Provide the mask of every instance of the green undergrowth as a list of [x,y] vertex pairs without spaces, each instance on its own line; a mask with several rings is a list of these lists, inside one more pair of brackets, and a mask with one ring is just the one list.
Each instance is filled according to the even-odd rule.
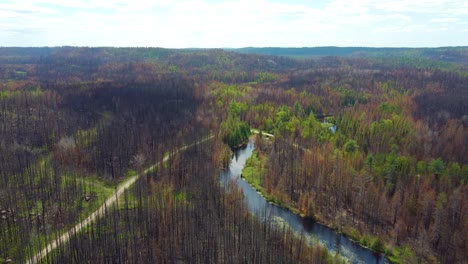
[[135,170],[129,169],[126,174],[126,177],[131,177],[139,175],[137,174],[139,173]]
[[190,197],[190,195],[188,193],[183,191],[178,191],[180,192],[175,192],[174,194],[174,198],[176,201],[183,202],[187,201]]
[[[30,231],[34,233],[30,237],[28,249],[30,252],[37,253],[37,251],[45,247],[54,238],[62,234],[74,226],[80,221],[86,218],[99,208],[105,201],[109,197],[115,192],[115,186],[99,178],[95,175],[85,175],[69,172],[65,172],[60,177],[60,188],[65,192],[73,190],[74,186],[80,186],[83,195],[71,201],[66,207],[62,207],[62,210],[78,212],[78,216],[76,217],[76,221],[65,223],[60,227],[52,228],[50,223],[46,223],[45,229],[51,228],[48,234],[41,232],[39,232],[35,229]],[[32,208],[26,212],[21,212],[20,215],[24,217],[28,214],[31,219],[39,218],[40,219],[43,212],[43,207],[45,206],[47,210],[55,206],[48,203],[44,204],[42,200],[38,200],[33,208]],[[24,248],[19,250],[25,251]]]
[[262,178],[266,171],[265,167],[266,161],[266,157],[258,153],[258,151],[254,150],[250,158],[246,162],[244,169],[242,171],[242,177],[251,185],[258,191],[263,194],[264,192],[262,185]]
[[344,226],[340,231],[351,239],[366,247],[375,251],[385,253],[387,254],[389,252],[388,248],[386,248],[381,240],[377,237],[364,234],[364,235],[356,229],[349,226]]
[[414,253],[409,247],[405,246],[392,247],[385,245],[379,237],[367,234],[363,234],[355,228],[348,226],[344,226],[341,230],[342,233],[347,236],[352,240],[356,242],[365,247],[377,252],[384,253],[387,257],[391,263],[419,263]]
[[402,246],[398,247],[392,248],[389,254],[387,254],[388,259],[393,263],[403,264],[406,263],[419,263],[419,262],[416,257],[414,252],[409,248],[405,246]]

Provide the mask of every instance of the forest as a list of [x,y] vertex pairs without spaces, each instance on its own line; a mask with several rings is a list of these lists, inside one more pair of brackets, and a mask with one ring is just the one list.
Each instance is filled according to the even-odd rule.
[[[255,150],[242,176],[270,201],[303,216],[312,218],[386,257],[390,263],[462,263],[467,259],[468,209],[468,103],[468,48],[412,49],[342,49],[329,47],[315,50],[259,49],[221,50],[176,50],[157,48],[112,48],[57,47],[53,48],[0,48],[0,263],[347,263],[345,259],[316,243],[308,244],[295,231],[273,222],[262,222],[249,211],[241,191],[233,184],[229,189],[220,188],[219,177],[222,170],[228,168],[233,152],[255,136]],[[70,238],[39,257],[38,253],[67,232]],[[69,232],[103,206],[102,213],[77,232]],[[121,186],[135,180],[128,189]],[[107,203],[113,196],[116,202]]]

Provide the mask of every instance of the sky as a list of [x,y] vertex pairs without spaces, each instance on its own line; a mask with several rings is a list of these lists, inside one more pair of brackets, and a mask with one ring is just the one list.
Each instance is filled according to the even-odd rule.
[[257,0],[85,0],[0,0],[0,46],[93,46],[189,48],[289,47],[342,46],[388,47],[419,47],[468,46],[468,0]]

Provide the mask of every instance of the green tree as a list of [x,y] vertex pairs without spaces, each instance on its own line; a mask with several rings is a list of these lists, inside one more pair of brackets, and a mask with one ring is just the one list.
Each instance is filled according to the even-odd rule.
[[301,105],[301,104],[296,101],[293,106],[294,114],[296,116],[299,118],[302,118],[303,117],[305,112],[304,111]]
[[321,135],[320,132],[323,131],[320,123],[316,118],[313,112],[311,112],[308,117],[304,120],[303,120],[301,124],[302,130],[301,136],[306,139],[311,138],[318,138],[323,137],[321,138],[325,141],[328,137],[324,134]]
[[263,130],[264,130],[269,133],[272,133],[275,127],[273,120],[270,118],[268,118],[264,120],[263,126]]
[[268,72],[257,72],[255,75],[255,81],[259,83],[271,82],[275,81],[279,79],[279,76],[276,74]]
[[345,143],[344,147],[344,151],[348,154],[352,154],[351,155],[357,152],[359,148],[359,146],[355,140],[351,139],[350,139]]
[[460,183],[461,177],[461,172],[462,170],[460,165],[458,165],[460,164],[456,162],[450,164],[447,169],[447,173],[454,185],[458,185]]
[[385,187],[390,195],[393,195],[395,188],[397,180],[398,172],[398,160],[396,155],[395,154],[391,154],[386,157],[384,167]]
[[425,161],[421,161],[423,160],[419,161],[418,160],[416,167],[416,171],[418,174],[422,174],[425,173],[426,169],[426,165]]
[[229,114],[235,116],[240,116],[244,114],[248,111],[248,107],[247,103],[245,103],[233,101],[233,102],[230,103],[229,108]]
[[401,114],[402,110],[401,107],[400,107],[396,105],[390,104],[386,102],[383,103],[378,106],[378,110],[380,113],[389,115],[396,114],[398,115]]
[[281,131],[285,130],[287,124],[291,119],[292,115],[290,109],[286,106],[282,106],[277,109],[275,121],[276,127]]
[[373,173],[376,161],[375,156],[371,153],[369,153],[366,157],[364,161],[367,167],[370,174],[372,175]]
[[446,166],[442,159],[440,158],[436,159],[432,159],[428,165],[428,167],[429,171],[433,173],[434,175],[438,177],[442,175],[444,173]]
[[237,117],[230,115],[227,120],[226,120],[221,123],[221,131],[220,131],[222,138],[223,142],[227,144],[231,147],[235,147],[240,145],[246,141],[249,137],[251,133],[250,126],[246,123],[242,121]]

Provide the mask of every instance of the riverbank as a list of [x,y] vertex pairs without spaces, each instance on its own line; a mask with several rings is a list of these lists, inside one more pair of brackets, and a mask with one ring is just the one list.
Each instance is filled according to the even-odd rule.
[[[287,202],[281,193],[270,193],[265,188],[264,177],[267,172],[267,155],[258,150],[254,150],[252,155],[246,162],[245,168],[242,173],[242,178],[248,183],[262,196],[270,203],[274,204],[290,211],[304,218],[311,218],[320,223],[332,229],[337,233],[342,234],[363,247],[386,256],[391,263],[406,263],[414,261],[417,261],[415,254],[409,247],[405,246],[392,247],[384,243],[384,239],[378,236],[366,233],[348,225],[344,225],[338,226],[335,222],[326,220],[326,217],[322,217],[315,215],[310,215],[302,211],[297,207]],[[264,139],[261,144],[266,144]],[[260,135],[258,131],[253,132]]]
[[[226,186],[234,181],[243,192],[245,201],[251,212],[264,221],[269,222],[273,219],[281,219],[301,237],[303,236],[311,243],[319,243],[327,248],[330,252],[336,256],[341,255],[352,263],[376,263],[383,264],[388,262],[384,256],[359,245],[340,233],[308,217],[301,216],[297,211],[286,208],[295,209],[277,201],[282,201],[263,196],[258,188],[256,189],[244,179],[239,181],[241,174],[245,174],[244,167],[257,167],[252,164],[246,165],[247,161],[252,155],[254,149],[258,150],[263,149],[261,141],[257,141],[255,148],[253,138],[245,148],[236,150],[234,157],[232,159],[229,170],[224,171],[221,177],[222,186]],[[257,176],[266,174],[259,169],[252,172],[247,169],[247,176],[252,175]],[[255,155],[251,161],[258,164]],[[270,143],[263,142],[265,147]],[[261,191],[265,194],[268,190]],[[263,181],[262,184],[257,186],[263,186]],[[267,189],[268,183],[265,184]],[[277,196],[273,192],[272,195]]]
[[306,217],[306,215],[300,213],[298,209],[291,206],[286,203],[282,202],[282,200],[270,194],[263,188],[262,183],[262,179],[266,172],[266,166],[267,158],[265,155],[261,154],[256,150],[254,150],[251,157],[246,161],[246,164],[241,175],[242,178],[248,183],[263,197],[270,203],[274,204],[290,211],[294,212],[302,217]]

